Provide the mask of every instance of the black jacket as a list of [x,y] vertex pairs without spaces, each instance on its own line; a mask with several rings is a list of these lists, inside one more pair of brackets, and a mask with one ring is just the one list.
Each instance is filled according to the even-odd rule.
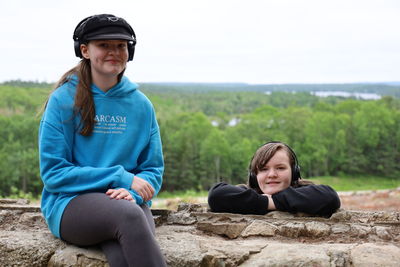
[[[309,185],[296,188],[290,187],[271,196],[278,211],[285,211],[293,213],[302,212],[313,215],[326,216],[331,216],[340,206],[340,200],[337,193],[330,187],[326,185]],[[208,197],[208,203],[212,212],[223,212],[245,214],[254,214],[263,215],[269,212],[268,207],[268,198],[258,193],[254,190],[243,186],[235,186],[224,183],[218,183],[210,189]]]

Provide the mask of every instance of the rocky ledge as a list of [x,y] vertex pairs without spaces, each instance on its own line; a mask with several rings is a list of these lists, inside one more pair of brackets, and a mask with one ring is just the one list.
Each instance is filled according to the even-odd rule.
[[[373,211],[375,212],[340,210],[329,218],[311,217],[306,214],[292,214],[281,212],[272,212],[264,216],[221,213],[210,213],[205,204],[190,204],[182,203],[177,211],[152,209],[157,226],[156,231],[158,241],[169,266],[317,266],[398,266],[400,259],[400,212]],[[0,204],[0,266],[63,266],[67,267],[88,266],[108,266],[106,259],[101,251],[97,247],[79,248],[54,238],[48,230],[38,206],[31,205],[25,200],[15,200],[1,199]]]

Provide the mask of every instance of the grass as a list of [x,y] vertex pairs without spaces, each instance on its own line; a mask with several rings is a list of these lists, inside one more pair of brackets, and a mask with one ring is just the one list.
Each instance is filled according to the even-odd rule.
[[183,198],[181,199],[190,198],[201,197],[205,197],[208,195],[208,191],[200,191],[190,190],[187,190],[183,191],[178,191],[170,192],[164,191],[158,194],[157,198],[166,198],[164,199],[171,198]]
[[373,190],[392,189],[400,187],[400,178],[390,178],[370,176],[347,176],[339,177],[325,176],[320,177],[316,177],[307,179],[317,184],[322,184],[329,185],[337,191],[356,191]]
[[184,190],[186,191],[178,191],[170,192],[164,191],[160,193],[156,197],[153,202],[153,207],[156,208],[167,209],[172,210],[176,210],[179,204],[183,202],[188,203],[202,203],[206,202],[206,198],[208,194],[208,191]]

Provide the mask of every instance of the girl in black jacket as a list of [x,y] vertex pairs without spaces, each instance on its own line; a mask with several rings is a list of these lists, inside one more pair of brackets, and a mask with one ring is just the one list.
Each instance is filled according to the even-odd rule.
[[259,148],[255,153],[250,163],[249,172],[248,184],[235,186],[224,183],[219,183],[213,186],[209,191],[208,202],[210,207],[213,212],[226,212],[244,214],[255,214],[262,215],[274,210],[287,211],[293,213],[299,212],[328,217],[340,207],[340,200],[337,193],[330,187],[326,185],[315,185],[309,181],[302,180],[300,174],[300,170],[295,152],[287,145],[281,142],[268,142]]

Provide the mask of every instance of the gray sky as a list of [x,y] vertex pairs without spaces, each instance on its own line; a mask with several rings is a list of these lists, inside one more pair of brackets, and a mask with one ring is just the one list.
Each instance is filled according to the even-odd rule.
[[0,26],[2,58],[0,68],[0,82],[13,79],[33,80],[53,82],[80,60],[74,56],[72,35],[76,24],[82,19],[93,14],[110,13],[125,18],[132,26],[136,33],[138,41],[134,61],[128,64],[127,74],[131,80],[139,82],[234,82],[257,83],[328,83],[400,81],[400,1],[396,0],[116,0],[85,1],[81,0],[20,0],[6,1],[1,2]]

